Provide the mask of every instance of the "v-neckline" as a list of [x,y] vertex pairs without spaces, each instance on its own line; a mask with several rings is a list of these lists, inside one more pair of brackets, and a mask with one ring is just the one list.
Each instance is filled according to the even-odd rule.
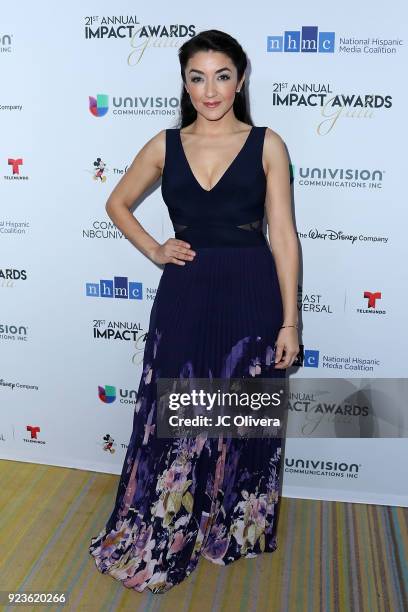
[[181,128],[178,129],[178,138],[182,153],[184,159],[190,173],[195,182],[202,191],[206,193],[210,193],[219,185],[230,170],[243,152],[248,142],[251,135],[255,128],[255,126],[251,126],[251,128],[248,132],[248,134],[243,144],[236,155],[218,180],[211,189],[206,189],[200,184],[195,175],[187,158],[182,141],[181,136]]

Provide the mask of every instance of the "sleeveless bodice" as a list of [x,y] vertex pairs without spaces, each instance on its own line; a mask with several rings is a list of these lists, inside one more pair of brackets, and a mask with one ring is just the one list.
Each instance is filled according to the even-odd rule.
[[161,188],[163,199],[168,209],[175,232],[175,237],[190,243],[192,248],[199,247],[226,246],[254,246],[267,243],[262,230],[266,192],[266,179],[262,163],[263,146],[266,127],[253,126],[239,152],[217,183],[209,190],[204,189],[198,182],[192,171],[184,151],[179,128],[166,129],[166,149]]

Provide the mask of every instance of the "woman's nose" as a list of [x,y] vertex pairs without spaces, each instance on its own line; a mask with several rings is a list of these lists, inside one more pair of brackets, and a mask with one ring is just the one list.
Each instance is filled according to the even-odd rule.
[[210,80],[209,80],[206,82],[205,91],[206,96],[210,97],[214,96],[216,92],[216,88],[214,83]]

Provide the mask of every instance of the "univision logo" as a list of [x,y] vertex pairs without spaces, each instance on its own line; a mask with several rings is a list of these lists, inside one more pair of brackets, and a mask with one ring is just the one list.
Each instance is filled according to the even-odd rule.
[[12,42],[11,35],[9,34],[3,34],[5,35],[0,35],[0,52],[2,53],[11,52],[12,48],[11,49]]
[[318,32],[318,26],[303,26],[299,31],[285,31],[281,36],[267,36],[267,52],[308,53],[334,53],[335,37],[335,32]]
[[101,401],[108,404],[114,402],[116,398],[116,390],[115,386],[108,386],[110,385],[100,386],[99,384],[98,389],[98,396]]
[[[117,399],[118,395],[117,391],[115,386],[111,385],[98,385],[98,396],[101,401],[106,404],[111,404]],[[129,390],[120,388],[119,391],[120,403],[127,404],[136,404],[138,393],[138,389],[133,389]]]
[[324,472],[328,471],[333,472],[358,475],[362,464],[353,463],[349,463],[345,461],[327,460],[301,458],[293,459],[285,458],[286,471],[298,472],[304,474],[313,474],[316,470]]
[[299,166],[297,172],[294,164],[290,164],[290,171],[291,181],[292,183],[296,173],[300,179],[314,179],[350,181],[368,181],[381,183],[383,180],[384,171],[379,169],[371,170],[364,168],[341,168],[319,167],[313,167]]
[[96,98],[89,95],[89,110],[95,117],[99,117],[103,116],[107,114],[109,108],[109,104],[108,95],[104,94],[97,94]]

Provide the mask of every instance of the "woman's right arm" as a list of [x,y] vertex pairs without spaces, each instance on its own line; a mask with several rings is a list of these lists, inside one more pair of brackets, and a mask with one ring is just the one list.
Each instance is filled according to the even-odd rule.
[[173,238],[169,239],[162,245],[155,240],[140,224],[130,210],[135,201],[142,196],[145,191],[158,180],[162,173],[165,155],[165,130],[162,130],[143,146],[137,154],[126,172],[121,178],[109,196],[105,207],[108,215],[112,221],[132,244],[153,261],[158,264],[173,263],[180,265],[185,265],[185,260],[190,261],[195,255],[187,242]]

